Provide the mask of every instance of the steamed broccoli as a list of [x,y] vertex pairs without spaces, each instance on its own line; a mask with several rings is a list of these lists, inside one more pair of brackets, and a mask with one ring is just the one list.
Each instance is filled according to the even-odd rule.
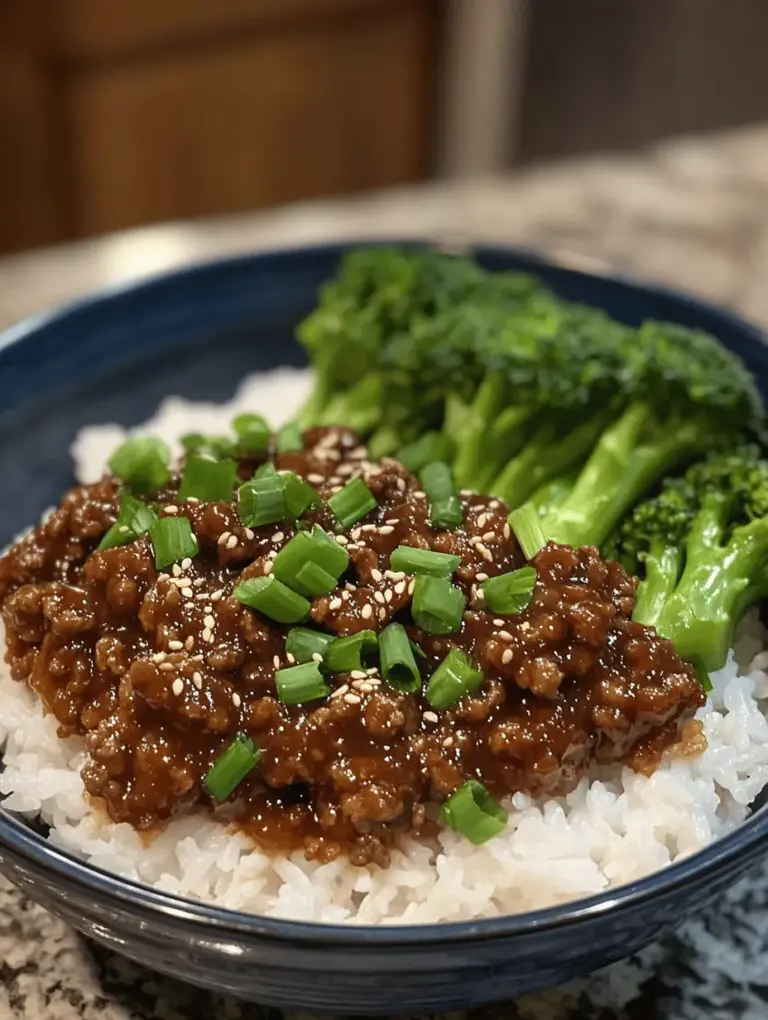
[[740,445],[733,450],[694,464],[682,478],[665,481],[658,495],[638,505],[624,521],[604,551],[621,559],[629,571],[641,577],[633,619],[655,628],[672,641],[681,657],[715,671],[723,666],[738,622],[750,606],[768,595],[768,463],[755,445]]
[[544,518],[543,528],[550,539],[574,546],[603,544],[625,512],[662,477],[690,459],[733,444],[741,434],[760,427],[762,404],[751,376],[739,360],[709,335],[679,326],[649,322],[635,334],[634,356],[638,359],[631,396],[619,417],[603,431],[574,485],[562,503]]

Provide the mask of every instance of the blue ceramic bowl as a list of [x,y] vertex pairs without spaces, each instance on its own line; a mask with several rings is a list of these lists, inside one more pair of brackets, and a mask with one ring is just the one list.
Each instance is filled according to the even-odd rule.
[[[506,918],[416,927],[347,927],[288,922],[241,914],[177,898],[109,875],[49,846],[33,828],[0,810],[0,870],[30,896],[92,938],[148,966],[198,984],[268,1004],[305,1009],[375,1014],[454,1010],[508,998],[556,984],[629,954],[719,895],[762,854],[768,829],[768,814],[758,809],[737,831],[686,860],[638,882],[564,906]],[[131,426],[149,417],[164,394],[177,393],[193,399],[228,399],[245,372],[303,362],[291,328],[313,306],[317,285],[334,271],[341,249],[335,246],[242,257],[189,269],[90,299],[17,327],[0,339],[0,472],[7,497],[0,503],[0,545],[35,518],[72,482],[67,449],[78,428],[111,419]],[[768,351],[758,330],[732,315],[690,298],[616,279],[593,276],[544,263],[522,252],[483,247],[477,254],[488,267],[533,270],[564,297],[594,305],[633,325],[651,316],[709,330],[745,359],[765,390],[768,386]]]

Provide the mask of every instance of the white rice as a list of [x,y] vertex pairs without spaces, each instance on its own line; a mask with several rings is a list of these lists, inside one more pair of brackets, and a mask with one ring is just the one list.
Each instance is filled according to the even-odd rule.
[[[109,823],[85,801],[79,771],[85,753],[82,739],[59,740],[54,719],[43,715],[39,698],[0,671],[0,747],[4,747],[5,770],[0,776],[0,794],[8,794],[4,807],[27,816],[40,816],[51,828],[51,840],[98,866],[162,890],[248,912],[303,920],[378,924],[449,921],[519,912],[585,896],[638,878],[698,850],[744,820],[750,803],[768,782],[768,637],[755,612],[745,620],[725,668],[713,676],[713,692],[699,714],[709,746],[699,758],[668,760],[649,778],[620,767],[598,770],[567,797],[536,801],[519,794],[509,799],[510,823],[503,834],[478,848],[445,829],[431,847],[408,839],[394,855],[390,869],[353,867],[343,859],[326,865],[306,862],[300,852],[284,858],[266,856],[246,838],[200,812],[174,821],[147,847],[129,825]],[[233,412],[246,409],[261,411],[276,424],[290,416],[306,394],[307,375],[293,369],[246,379],[231,404],[217,407],[168,398],[143,430],[173,441],[186,431],[224,431]],[[116,425],[83,429],[72,448],[79,479],[98,478],[106,457],[125,432]]]

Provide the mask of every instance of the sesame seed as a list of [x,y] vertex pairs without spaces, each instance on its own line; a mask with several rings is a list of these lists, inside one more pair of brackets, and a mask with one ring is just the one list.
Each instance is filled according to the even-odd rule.
[[196,608],[194,603],[192,602],[187,602],[186,604],[185,602],[185,607],[188,611],[192,611]]
[[321,484],[325,480],[323,475],[315,472],[307,475],[307,481],[313,484]]
[[[204,612],[207,614],[213,614],[214,611],[213,606],[209,605],[205,605],[207,606],[204,606]],[[214,624],[209,625],[213,627]]]
[[170,650],[177,651],[182,650],[184,646],[182,641],[177,640],[171,640],[167,643]]
[[388,535],[394,532],[394,528],[390,525],[384,525],[379,528],[379,534],[384,535]]
[[502,664],[507,664],[511,661],[513,657],[513,653],[511,649],[507,648],[502,654],[501,659]]
[[317,663],[322,663],[323,661],[323,656],[318,652],[314,652],[312,655],[312,660]]
[[359,527],[352,530],[350,534],[353,541],[357,541],[361,535],[361,529]]
[[344,700],[347,704],[351,705],[355,705],[360,704],[361,700],[359,696],[350,692],[344,695]]
[[255,535],[254,531],[250,528],[245,528],[245,535],[247,540],[250,541],[254,540]]
[[421,490],[415,490],[412,495],[416,498],[426,498],[426,493]]
[[163,581],[167,581],[169,580],[169,576],[167,573],[163,572],[163,573],[159,574],[157,579],[158,583]]
[[366,524],[361,526],[361,531],[366,532],[373,532],[377,531],[376,525],[372,524]]
[[358,688],[357,688],[361,693],[368,694],[372,693],[374,689],[374,686],[367,682],[360,682]]
[[529,622],[527,621],[522,621],[524,622],[520,623],[519,628],[522,631],[527,631],[529,630],[531,626]]
[[351,686],[355,691],[360,691],[363,685],[365,685],[365,681],[360,679],[352,681]]
[[367,449],[363,446],[358,446],[348,454],[348,458],[355,460],[360,460],[365,459],[367,455]]
[[191,496],[190,496],[186,498],[186,502],[194,504],[198,504],[200,501],[197,497]]
[[474,491],[470,489],[460,489],[460,495],[466,498],[470,497],[474,495]]
[[367,677],[367,673],[362,670],[353,670],[349,673],[353,680],[365,680]]
[[231,534],[229,531],[225,531],[219,536],[217,544],[222,545],[226,543],[231,536]]
[[202,587],[205,583],[205,579],[201,577],[197,577],[193,582],[194,587]]
[[393,593],[392,589],[387,588],[384,592],[384,599],[387,604],[391,603],[393,597]]
[[481,582],[488,580],[489,575],[484,572],[477,572],[475,576],[476,581]]
[[172,515],[178,513],[178,507],[175,505],[168,505],[164,507],[164,513]]
[[329,478],[329,482],[336,490],[337,486],[340,489],[343,483],[343,479],[337,475],[332,475],[330,479]]
[[340,608],[342,604],[342,601],[340,597],[335,597],[330,601],[328,606],[329,610],[336,610]]
[[217,601],[221,599],[224,593],[222,588],[210,594],[210,601]]
[[181,594],[186,598],[192,598],[194,594],[193,589],[188,586],[181,589]]
[[279,531],[272,535],[271,539],[272,543],[277,544],[283,541],[285,537],[284,531]]
[[270,574],[273,569],[273,560],[269,559],[265,561],[263,566],[264,574]]
[[351,596],[349,592],[345,590],[344,592],[343,590],[340,596],[342,600],[347,601],[349,600]]
[[495,540],[496,536],[495,532],[489,531],[483,534],[483,541],[487,543],[491,543]]
[[380,591],[375,591],[373,596],[375,600],[379,603],[383,605],[385,601],[383,593]]
[[194,596],[197,601],[208,601],[210,596],[204,592],[198,594]]
[[402,478],[398,478],[396,483],[397,487],[400,492],[404,492],[406,488],[406,481]]
[[354,592],[357,590],[355,586],[349,582],[348,581],[345,585],[346,590],[349,592]]
[[413,594],[415,586],[415,578],[409,582],[408,587],[408,594],[411,595]]
[[293,654],[288,652],[286,656],[288,663],[292,665],[296,663],[296,659],[294,655]]
[[492,562],[493,560],[493,556],[489,549],[484,545],[482,543],[478,543],[476,547],[478,552],[482,555],[485,560]]
[[377,667],[371,667],[365,671],[367,676],[371,677],[376,675],[378,671]]
[[400,522],[399,518],[391,518],[386,520],[385,519],[385,524],[390,525],[396,525]]
[[207,628],[212,630],[216,624],[216,619],[211,615],[209,614],[204,617],[204,624]]
[[343,546],[348,544],[348,538],[341,534],[334,536],[337,543]]
[[152,656],[153,662],[158,663],[163,662],[166,657],[166,653],[163,651],[159,651],[161,652],[156,653]]
[[509,523],[505,523],[503,530],[503,536],[506,540],[510,537],[511,533],[511,529]]
[[174,563],[172,567],[172,572],[174,577],[180,577],[182,573],[182,569],[178,563]]
[[226,543],[226,547],[229,549],[235,548],[238,544],[238,539],[236,535],[230,535]]
[[395,594],[401,595],[404,593],[406,586],[406,581],[401,581],[395,585],[394,590]]
[[443,747],[448,748],[453,745],[454,740],[452,736],[448,736],[443,740],[442,745]]
[[167,661],[165,661],[160,664],[158,668],[162,671],[171,671],[174,669],[174,665]]
[[383,608],[380,608],[378,612],[378,619],[384,621],[382,620],[386,619],[387,613],[386,608],[382,607]]
[[437,714],[431,711],[425,711],[423,714],[424,721],[425,720],[432,723],[437,723],[439,720]]
[[172,690],[174,695],[179,696],[183,693],[184,687],[183,681],[179,678],[176,678],[172,685]]
[[185,639],[184,646],[187,651],[191,651],[194,646],[194,636],[190,635]]
[[188,557],[182,560],[181,565],[182,570],[187,570],[191,567],[192,563],[192,559]]
[[212,633],[209,628],[204,628],[201,635],[203,641],[208,643],[212,641]]
[[382,581],[383,577],[382,572],[375,568],[371,571],[371,575],[374,581],[378,583]]
[[332,692],[331,697],[343,697],[349,690],[349,684],[344,684]]
[[193,684],[198,691],[202,689],[202,685],[203,679],[202,674],[198,671],[193,672],[192,680]]
[[276,653],[273,657],[273,665],[275,669],[280,669],[280,658]]
[[492,499],[488,504],[491,509],[498,509],[501,505],[499,501],[495,499]]
[[470,545],[476,546],[481,543],[482,539],[480,535],[475,535],[470,537],[469,541]]
[[479,528],[483,528],[487,521],[487,515],[483,512],[477,519],[477,525]]
[[493,620],[493,624],[498,627],[503,627],[505,622],[502,618],[494,618]]
[[362,608],[361,615],[363,619],[369,619],[373,614],[373,608],[371,605],[366,603]]
[[509,631],[505,630],[501,630],[498,634],[498,637],[505,641],[513,641],[513,636]]

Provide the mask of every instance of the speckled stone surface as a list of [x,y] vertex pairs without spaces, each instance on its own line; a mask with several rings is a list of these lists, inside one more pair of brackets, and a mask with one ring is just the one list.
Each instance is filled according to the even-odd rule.
[[[608,267],[699,293],[768,324],[768,126],[721,136],[678,140],[637,155],[561,164],[484,182],[430,185],[340,202],[315,203],[257,215],[200,223],[162,226],[102,240],[0,260],[0,326],[93,289],[194,260],[261,246],[278,246],[343,237],[425,235],[447,244],[478,240],[526,244],[583,267]],[[753,1020],[768,1017],[768,865],[734,888],[719,906],[638,955],[568,986],[472,1014],[478,1020]],[[280,1013],[200,991],[154,974],[84,940],[0,879],[0,1020],[281,1020]]]

